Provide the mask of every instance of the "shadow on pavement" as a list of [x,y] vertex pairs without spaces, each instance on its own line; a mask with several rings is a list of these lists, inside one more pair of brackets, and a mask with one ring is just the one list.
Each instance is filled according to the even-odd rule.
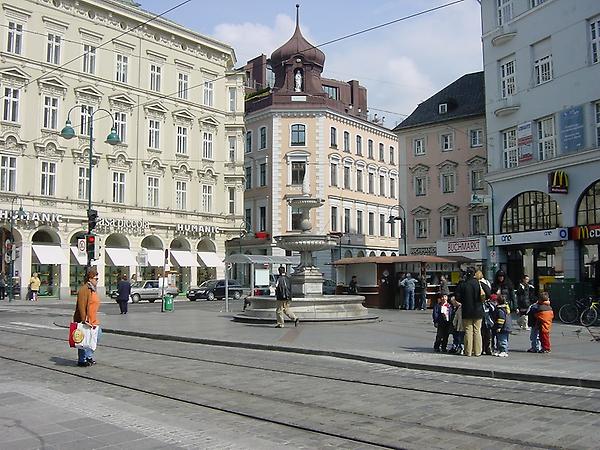
[[52,362],[56,365],[63,366],[77,366],[77,355],[75,354],[73,359],[68,359],[60,357],[51,357],[50,360]]

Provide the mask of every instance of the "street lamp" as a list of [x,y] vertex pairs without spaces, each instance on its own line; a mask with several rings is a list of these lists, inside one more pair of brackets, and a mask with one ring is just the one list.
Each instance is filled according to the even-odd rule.
[[478,181],[480,186],[482,183],[486,183],[489,187],[491,191],[491,222],[492,228],[492,249],[494,257],[492,261],[492,272],[495,273],[496,269],[496,261],[497,255],[496,251],[495,224],[495,219],[494,196],[494,189],[492,184],[486,180],[482,179]]
[[[95,218],[97,213],[92,211],[92,181],[93,159],[93,117],[97,112],[102,111],[108,114],[112,121],[111,133],[106,137],[106,143],[113,145],[119,144],[121,141],[116,131],[115,122],[114,118],[111,112],[102,108],[97,109],[91,113],[89,108],[86,109],[88,115],[89,131],[89,174],[87,186],[88,193],[88,207],[87,211],[88,221],[88,234],[90,234],[95,226]],[[70,119],[70,114],[73,109],[78,108],[84,108],[84,105],[74,105],[68,112],[65,127],[61,130],[60,135],[67,140],[75,137],[76,133],[72,126]],[[87,264],[86,269],[90,270],[93,255],[88,252]]]
[[24,213],[23,207],[23,203],[21,198],[17,196],[14,196],[11,202],[10,243],[10,255],[8,252],[9,249],[7,247],[7,254],[10,258],[9,271],[9,290],[8,294],[10,303],[14,298],[14,258],[14,236],[13,232],[14,228],[14,206],[16,201],[19,200],[20,206],[18,212],[18,216],[21,217]]
[[[400,220],[400,233],[399,240],[402,239],[403,245],[403,255],[406,257],[407,253],[406,219],[407,215],[405,209],[399,204],[389,208],[390,210],[397,206],[402,212],[403,216],[395,216],[390,214],[389,218],[386,223],[391,224],[396,223],[394,222]],[[400,252],[400,247],[399,250]]]

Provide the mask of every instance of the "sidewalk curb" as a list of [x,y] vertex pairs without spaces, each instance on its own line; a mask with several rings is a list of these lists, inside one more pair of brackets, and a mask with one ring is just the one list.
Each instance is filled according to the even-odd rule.
[[[139,337],[156,340],[181,342],[226,347],[274,351],[290,353],[330,357],[384,365],[408,369],[419,370],[442,373],[518,381],[556,385],[580,387],[594,389],[600,389],[600,380],[591,380],[579,378],[531,374],[483,369],[444,366],[395,360],[330,350],[323,350],[243,342],[229,341],[150,333],[144,332],[113,329],[103,327],[102,331],[106,333],[126,336]],[[54,325],[64,328],[70,328],[62,324],[54,321]]]

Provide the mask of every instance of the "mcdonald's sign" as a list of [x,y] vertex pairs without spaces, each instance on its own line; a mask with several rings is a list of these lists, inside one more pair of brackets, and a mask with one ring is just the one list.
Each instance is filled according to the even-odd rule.
[[600,225],[595,224],[593,225],[588,225],[572,227],[569,229],[570,233],[570,240],[582,240],[600,238]]
[[548,187],[550,193],[568,193],[568,184],[569,186],[568,174],[562,170],[559,170],[548,173]]

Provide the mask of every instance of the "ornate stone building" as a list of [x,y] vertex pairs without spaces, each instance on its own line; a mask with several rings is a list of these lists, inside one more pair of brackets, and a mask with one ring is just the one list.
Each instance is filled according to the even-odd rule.
[[[165,249],[171,249],[168,261],[175,282],[181,290],[207,276],[221,274],[225,240],[238,230],[243,211],[243,135],[243,74],[233,70],[235,55],[231,47],[166,20],[158,18],[129,1],[59,0],[2,1],[2,30],[0,37],[0,88],[3,94],[0,128],[0,213],[2,243],[9,239],[12,225],[15,245],[11,252],[3,245],[3,271],[8,274],[13,256],[15,281],[25,293],[31,272],[39,272],[42,280],[41,294],[64,297],[75,291],[83,275],[85,257],[76,248],[87,227],[90,131],[90,113],[93,113],[92,204],[99,214],[98,232],[102,245],[98,264],[100,292],[113,288],[120,273],[147,278],[158,276],[165,259]],[[112,147],[103,141],[111,130],[111,114],[122,143]],[[62,139],[60,132],[69,117],[77,135],[71,140]],[[16,213],[22,205],[25,214]]]

